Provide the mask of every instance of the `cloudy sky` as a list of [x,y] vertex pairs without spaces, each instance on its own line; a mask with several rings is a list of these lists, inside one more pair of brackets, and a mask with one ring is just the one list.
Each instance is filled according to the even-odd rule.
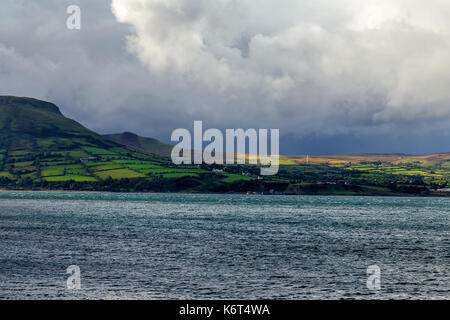
[[[35,97],[56,103],[66,115],[101,133],[129,131],[169,141],[172,130],[179,127],[192,128],[194,120],[203,120],[204,127],[227,128],[280,128],[281,152],[287,154],[377,153],[388,152],[423,153],[450,151],[450,2],[446,0],[145,0],[2,0],[0,14],[0,94]],[[70,30],[66,28],[67,7],[73,4],[81,6],[81,30]]]

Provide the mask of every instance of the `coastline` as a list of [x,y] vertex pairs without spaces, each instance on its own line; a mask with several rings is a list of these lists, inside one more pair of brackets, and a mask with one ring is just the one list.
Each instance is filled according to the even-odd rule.
[[191,194],[232,195],[259,196],[315,196],[319,197],[324,196],[347,197],[387,197],[410,198],[450,198],[450,193],[441,193],[435,192],[428,194],[402,194],[398,193],[384,194],[370,194],[364,193],[358,194],[354,193],[350,194],[328,193],[293,193],[283,192],[279,193],[257,192],[194,192],[196,191],[190,192],[185,191],[177,192],[163,192],[145,191],[147,192],[139,191],[117,191],[95,190],[75,190],[53,189],[10,189],[0,188],[0,192],[20,192],[29,193],[33,192],[52,193],[115,193],[138,194]]

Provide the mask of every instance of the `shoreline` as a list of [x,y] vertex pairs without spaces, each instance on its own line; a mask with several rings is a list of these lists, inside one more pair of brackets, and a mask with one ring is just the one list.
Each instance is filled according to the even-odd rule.
[[450,193],[442,194],[433,193],[433,194],[384,194],[331,194],[333,193],[325,194],[316,194],[276,193],[278,194],[265,193],[227,192],[229,193],[213,192],[141,192],[123,191],[83,190],[43,189],[39,190],[25,189],[8,189],[0,188],[0,192],[24,192],[29,193],[33,192],[52,193],[102,193],[145,194],[187,194],[224,195],[233,195],[256,196],[316,196],[320,197],[323,196],[346,197],[386,197],[409,198],[450,198]]

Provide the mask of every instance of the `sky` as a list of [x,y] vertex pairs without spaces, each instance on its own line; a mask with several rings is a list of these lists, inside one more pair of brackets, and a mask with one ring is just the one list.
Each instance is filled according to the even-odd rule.
[[[0,12],[0,95],[26,96],[53,102],[58,105],[65,115],[100,133],[133,132],[168,142],[172,131],[177,128],[193,129],[193,120],[202,120],[204,128],[255,128],[280,129],[280,150],[284,154],[403,153],[419,154],[450,151],[450,2],[446,0],[214,0],[2,0]],[[81,30],[71,30],[66,27],[68,5],[78,5],[81,10]]]

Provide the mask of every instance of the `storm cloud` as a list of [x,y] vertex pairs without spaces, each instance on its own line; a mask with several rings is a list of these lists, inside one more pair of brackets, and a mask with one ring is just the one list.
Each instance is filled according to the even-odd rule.
[[[180,1],[174,0],[20,1],[3,0],[0,15],[0,94],[30,96],[58,103],[65,114],[100,132],[132,131],[167,141],[172,130],[179,127],[191,127],[194,120],[203,120],[205,126],[221,128],[280,128],[282,153],[404,152],[416,153],[449,151],[450,95],[450,2],[437,0],[362,1],[354,0],[258,0],[198,0]],[[65,25],[67,5],[78,4],[82,11],[82,30],[68,30]]]

